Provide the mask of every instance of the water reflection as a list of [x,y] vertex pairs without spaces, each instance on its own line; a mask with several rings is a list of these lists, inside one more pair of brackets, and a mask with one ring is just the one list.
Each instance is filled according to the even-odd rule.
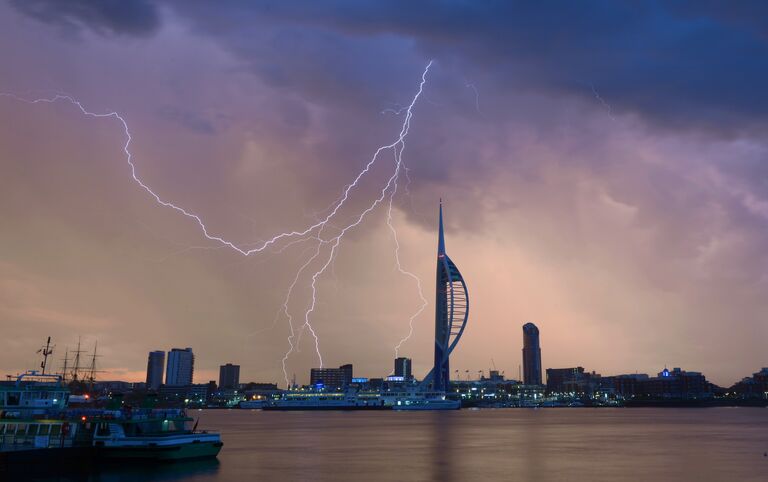
[[101,464],[92,468],[86,473],[73,473],[37,478],[33,480],[41,482],[121,482],[150,480],[167,482],[174,481],[187,481],[196,479],[200,476],[204,479],[215,479],[220,466],[220,461],[216,459],[206,459],[184,462],[148,463],[119,463]]
[[432,480],[450,482],[457,479],[453,463],[454,457],[459,455],[455,453],[454,424],[451,418],[452,412],[438,412],[429,412],[428,417],[431,430],[431,459],[429,463],[431,470]]
[[101,468],[87,475],[37,479],[46,482],[121,482],[144,481],[238,482],[255,480],[284,481],[441,481],[486,480],[608,482],[659,480],[718,482],[729,480],[764,482],[768,477],[768,418],[767,409],[502,409],[447,412],[319,412],[203,411],[200,423],[221,430],[224,447],[217,460],[147,466],[132,464]]

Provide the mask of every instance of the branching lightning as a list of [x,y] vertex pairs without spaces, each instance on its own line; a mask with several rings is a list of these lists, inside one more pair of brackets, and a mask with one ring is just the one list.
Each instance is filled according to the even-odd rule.
[[[407,335],[399,341],[395,348],[395,358],[399,357],[399,351],[403,344],[409,340],[413,333],[413,326],[414,320],[428,307],[428,302],[424,295],[420,278],[413,273],[404,269],[401,262],[399,253],[400,247],[397,232],[393,224],[392,211],[394,197],[398,188],[397,181],[397,176],[395,176],[392,192],[389,198],[387,217],[387,224],[392,233],[395,244],[395,255],[396,267],[400,273],[413,279],[416,283],[421,304],[417,311],[412,314],[409,320],[409,330]],[[397,159],[398,171],[401,163],[402,149],[396,153]],[[407,174],[407,168],[403,171]]]
[[[10,97],[30,104],[67,102],[76,107],[85,116],[96,118],[115,118],[122,126],[125,137],[123,149],[133,180],[160,205],[173,210],[194,221],[205,238],[244,256],[252,256],[284,240],[289,242],[280,245],[279,252],[299,242],[316,242],[314,252],[298,270],[287,292],[281,310],[287,319],[290,333],[288,340],[289,347],[282,360],[282,367],[286,385],[289,384],[286,362],[292,353],[297,351],[302,334],[306,329],[311,333],[319,362],[323,366],[319,338],[310,320],[317,303],[317,281],[333,263],[343,236],[349,231],[360,225],[367,216],[381,203],[388,198],[387,224],[393,235],[395,243],[395,262],[400,273],[413,279],[417,285],[421,302],[420,308],[410,317],[408,334],[395,346],[395,354],[412,335],[414,319],[422,313],[428,304],[422,290],[420,279],[414,274],[404,269],[400,260],[400,247],[392,217],[392,204],[398,188],[397,180],[402,172],[408,173],[401,159],[413,114],[413,109],[423,92],[433,60],[423,70],[419,87],[410,104],[396,113],[406,112],[398,137],[394,142],[379,147],[350,184],[346,185],[341,196],[329,206],[328,213],[304,229],[284,232],[254,244],[238,244],[210,231],[200,216],[161,197],[139,175],[130,149],[132,138],[127,121],[117,112],[96,113],[86,109],[80,101],[69,95],[57,94],[50,98],[26,99],[13,94],[0,93],[1,97]],[[369,173],[382,153],[391,149],[395,155],[393,172],[372,203],[345,225],[334,225],[335,218],[363,177]],[[302,314],[300,327],[295,326],[295,314],[289,309],[295,288],[304,273],[312,270],[311,283],[311,301]],[[336,230],[338,234],[328,238],[323,237],[327,228]],[[320,268],[309,268],[314,264],[319,264]]]

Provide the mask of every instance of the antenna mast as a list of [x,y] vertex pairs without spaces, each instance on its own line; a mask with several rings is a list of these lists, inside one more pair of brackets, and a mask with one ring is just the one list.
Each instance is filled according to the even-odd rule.
[[43,360],[41,364],[42,373],[44,376],[46,368],[48,356],[53,353],[53,347],[50,346],[51,340],[50,335],[47,339],[46,345],[40,349],[37,353],[42,353],[43,357]]

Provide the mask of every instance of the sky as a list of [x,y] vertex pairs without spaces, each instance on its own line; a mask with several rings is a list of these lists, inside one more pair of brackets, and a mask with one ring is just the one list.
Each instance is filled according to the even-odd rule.
[[[468,283],[471,304],[468,326],[450,361],[462,377],[495,368],[516,379],[521,361],[522,325],[533,321],[541,330],[543,368],[579,366],[604,374],[657,373],[665,366],[703,372],[714,383],[727,386],[765,366],[768,302],[768,8],[764,2],[557,2],[175,1],[10,0],[0,4],[0,93],[0,134],[0,371],[11,374],[39,365],[37,350],[49,335],[55,343],[54,366],[81,340],[88,351],[98,342],[100,379],[144,380],[148,351],[192,346],[196,356],[195,383],[216,379],[221,363],[241,364],[241,380],[284,383],[286,375],[302,383],[320,362],[312,334],[301,326],[316,294],[309,317],[325,367],[353,363],[357,377],[389,375],[397,343],[409,334],[409,319],[422,304],[415,278],[399,271],[397,264],[420,279],[428,305],[413,321],[413,332],[398,353],[413,358],[415,375],[424,376],[432,363],[437,206],[444,199],[447,250]],[[120,113],[131,133],[130,150],[138,177],[161,198],[199,216],[212,234],[248,250],[283,232],[302,231],[327,217],[379,147],[394,143],[408,119],[410,128],[398,150],[384,149],[322,231],[282,239],[249,256],[206,238],[195,220],[159,203],[134,180],[124,152],[125,132],[117,117],[89,118],[67,101],[31,104],[18,99],[48,99],[65,92],[93,113]],[[325,271],[334,237],[365,212],[359,224],[344,232]],[[395,172],[398,189],[390,185],[381,203],[374,203]],[[294,349],[283,363],[294,324]],[[424,74],[423,90],[407,116]]]

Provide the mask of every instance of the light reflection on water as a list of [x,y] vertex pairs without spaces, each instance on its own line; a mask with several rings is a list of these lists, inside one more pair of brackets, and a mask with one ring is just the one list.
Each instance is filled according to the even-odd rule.
[[768,409],[753,408],[665,409],[547,409],[464,410],[453,412],[273,412],[229,410],[211,410],[192,413],[200,418],[200,428],[220,429],[225,445],[217,460],[162,465],[109,468],[89,475],[44,479],[50,481],[118,482],[131,481],[206,481],[229,482],[272,480],[458,481],[471,480],[568,481],[767,481],[768,473]]

